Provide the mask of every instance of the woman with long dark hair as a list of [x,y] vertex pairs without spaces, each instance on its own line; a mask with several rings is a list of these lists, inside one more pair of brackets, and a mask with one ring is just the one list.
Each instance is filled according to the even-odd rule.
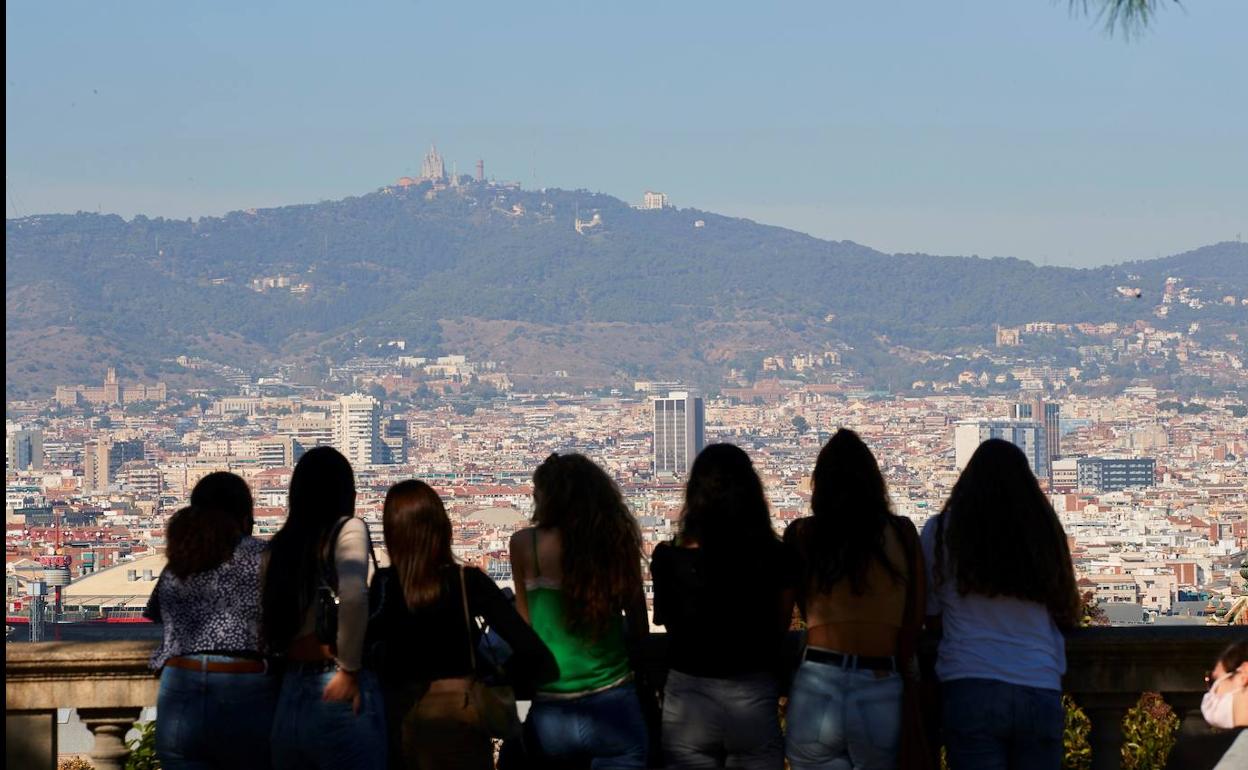
[[273,760],[276,768],[379,768],[385,765],[385,731],[382,699],[375,674],[361,668],[368,613],[367,579],[371,547],[366,523],[353,515],[356,493],[350,462],[333,448],[322,446],[307,451],[296,465],[291,478],[286,522],[272,539],[262,597],[262,632],[271,650],[284,658],[286,668],[273,727]]
[[383,528],[391,566],[377,571],[371,590],[377,606],[370,628],[385,693],[392,767],[426,770],[480,770],[494,767],[490,735],[485,731],[477,707],[468,696],[472,682],[475,651],[482,637],[474,619],[481,617],[513,650],[505,666],[510,684],[530,693],[536,685],[557,678],[558,670],[553,656],[492,580],[479,569],[458,565],[452,553],[452,526],[439,495],[420,480],[406,480],[390,487],[383,506]]
[[655,548],[650,565],[654,589],[654,622],[667,628],[669,670],[663,703],[662,749],[667,767],[728,767],[780,769],[783,765],[783,740],[779,724],[777,671],[784,634],[791,623],[794,578],[787,550],[773,530],[763,486],[746,452],[731,444],[710,444],[698,455],[689,473],[678,537]]
[[1081,609],[1066,534],[1050,502],[1043,493],[1022,450],[1007,441],[992,438],[980,445],[962,472],[940,514],[930,519],[923,531],[923,546],[932,570],[928,608],[930,625],[944,630],[937,652],[936,672],[942,683],[945,743],[951,768],[1059,768],[1063,759],[1061,685],[1066,663],[1062,630],[1076,627]]
[[559,668],[559,678],[538,687],[526,724],[530,752],[549,759],[589,759],[595,769],[646,767],[648,746],[647,731],[632,673],[626,635],[639,646],[648,631],[641,573],[641,534],[614,481],[599,467],[581,454],[551,455],[534,473],[534,526],[519,531],[511,538],[510,547],[519,610],[553,653]]
[[252,499],[245,480],[225,472],[211,474],[200,481],[191,494],[193,505],[177,511],[168,523],[166,539],[167,561],[144,615],[163,626],[162,642],[151,658],[151,667],[161,672],[156,735],[156,752],[164,768],[268,768],[270,764],[269,737],[276,699],[276,682],[268,673],[259,637],[261,563],[266,544],[251,536]]
[[891,512],[886,485],[873,454],[855,432],[841,428],[820,451],[812,476],[811,517],[795,521],[784,535],[797,554],[802,576],[799,585],[799,605],[807,625],[806,649],[792,685],[787,714],[786,755],[794,769],[851,767],[869,770],[897,767],[902,739],[902,701],[906,678],[915,676],[914,648],[923,613],[922,567],[917,533],[912,522]]

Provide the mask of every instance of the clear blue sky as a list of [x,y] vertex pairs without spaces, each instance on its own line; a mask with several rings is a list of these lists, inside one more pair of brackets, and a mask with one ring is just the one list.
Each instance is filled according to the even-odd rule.
[[1065,0],[829,0],[775,3],[369,2],[38,2],[6,2],[6,215],[83,210],[182,217],[359,195],[419,169],[420,156],[433,139],[464,174],[483,157],[488,175],[539,186],[594,189],[637,201],[645,188],[666,191],[674,204],[733,214],[891,251],[1020,256],[1040,263],[1089,265],[1172,253],[1248,233],[1248,1],[1186,0],[1184,9],[1166,8],[1144,37],[1129,43],[1067,13]]

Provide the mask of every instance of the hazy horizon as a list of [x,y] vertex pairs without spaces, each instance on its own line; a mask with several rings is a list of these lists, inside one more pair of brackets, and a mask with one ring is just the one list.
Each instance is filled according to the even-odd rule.
[[885,252],[1012,256],[1042,265],[1086,267],[1165,256],[1238,237],[1248,226],[1248,152],[1242,139],[1248,105],[1235,97],[1244,75],[1238,35],[1248,21],[1248,5],[1225,0],[1164,11],[1141,37],[1127,42],[1052,2],[933,4],[910,1],[898,5],[806,3],[770,10],[749,4],[690,5],[654,12],[644,8],[549,9],[499,6],[484,14],[455,4],[423,3],[347,8],[326,4],[188,6],[141,2],[110,6],[6,4],[6,216],[92,211],[182,219],[359,195],[415,171],[431,141],[465,174],[483,157],[487,175],[533,187],[594,188],[635,203],[646,188],[667,192],[674,205],[747,218],[833,240],[851,240]]

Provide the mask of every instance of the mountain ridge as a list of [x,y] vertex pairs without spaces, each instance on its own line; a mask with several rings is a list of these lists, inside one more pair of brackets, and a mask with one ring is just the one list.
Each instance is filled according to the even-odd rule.
[[[357,355],[388,339],[405,339],[415,351],[438,352],[445,343],[474,347],[462,323],[451,341],[443,339],[447,324],[468,319],[543,327],[565,334],[576,324],[635,324],[667,340],[654,349],[705,374],[728,364],[702,360],[723,345],[715,325],[764,319],[788,345],[870,347],[875,338],[939,350],[990,342],[992,327],[1040,320],[1128,322],[1145,318],[1172,274],[1204,292],[1248,295],[1248,245],[1225,241],[1164,258],[1097,268],[1041,267],[1021,259],[889,254],[853,242],[827,240],[775,226],[693,209],[638,210],[613,197],[581,190],[532,191],[478,184],[436,191],[426,184],[328,201],[184,220],[92,214],[39,215],[6,221],[6,391],[11,395],[48,391],[45,375],[89,377],[102,361],[64,367],[56,358],[58,340],[79,351],[106,344],[140,377],[167,376],[174,355],[197,355],[252,369]],[[663,361],[631,361],[619,351],[592,351],[568,344],[567,360],[588,357],[599,377],[668,372]],[[255,292],[252,281],[283,277],[303,293],[283,287]],[[1139,285],[1146,299],[1133,303],[1115,293],[1118,285]],[[32,342],[40,329],[51,329],[52,353],[41,353]],[[1212,309],[1208,321],[1235,323],[1234,310]],[[682,330],[709,325],[709,338],[691,338]],[[1158,324],[1173,325],[1189,320],[1182,309]],[[736,340],[737,347],[762,348],[764,340]]]

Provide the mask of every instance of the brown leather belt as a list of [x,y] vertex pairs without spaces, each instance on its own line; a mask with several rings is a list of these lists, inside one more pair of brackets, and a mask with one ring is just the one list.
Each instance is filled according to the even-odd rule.
[[265,673],[268,669],[266,661],[261,660],[254,660],[241,658],[229,661],[211,660],[201,656],[191,657],[178,656],[168,659],[164,665],[181,669],[217,673]]

